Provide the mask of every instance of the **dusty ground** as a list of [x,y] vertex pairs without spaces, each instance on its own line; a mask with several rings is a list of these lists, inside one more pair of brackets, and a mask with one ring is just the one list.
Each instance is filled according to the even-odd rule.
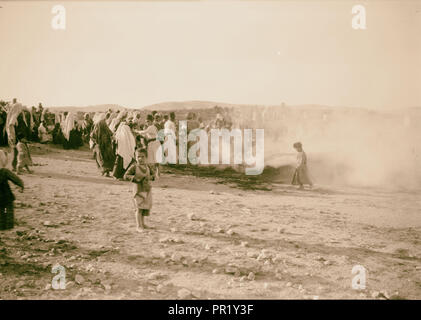
[[[133,185],[100,176],[89,150],[67,151],[48,146],[33,145],[34,174],[21,175],[27,187],[22,195],[15,188],[17,226],[13,230],[0,232],[0,299],[168,299],[185,298],[242,299],[246,298],[267,299],[326,299],[336,298],[355,299],[390,298],[421,299],[421,192],[410,192],[374,189],[339,188],[320,186],[311,191],[299,191],[287,185],[271,185],[271,191],[245,190],[223,184],[216,178],[183,175],[167,169],[153,189],[154,205],[151,217],[146,220],[152,229],[143,234],[136,233],[131,194]],[[367,290],[356,291],[351,288],[352,267],[360,264],[367,269]],[[65,267],[67,284],[65,291],[51,289],[52,267],[55,263]]]

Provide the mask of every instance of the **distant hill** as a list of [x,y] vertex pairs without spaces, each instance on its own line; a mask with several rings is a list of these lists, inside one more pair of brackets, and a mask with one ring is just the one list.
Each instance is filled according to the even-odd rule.
[[179,101],[175,102],[164,102],[146,106],[141,108],[142,110],[153,111],[153,110],[160,111],[185,110],[198,110],[211,109],[216,106],[226,108],[250,107],[261,108],[268,106],[273,107],[281,108],[282,106],[294,108],[307,111],[313,110],[326,111],[333,110],[337,111],[342,110],[346,110],[355,112],[356,110],[363,111],[367,112],[368,110],[362,108],[340,107],[336,107],[320,105],[311,104],[299,105],[286,105],[281,104],[277,105],[268,105],[246,104],[236,104],[219,102],[207,101]]
[[[62,112],[66,111],[77,112],[105,112],[110,109],[114,111],[119,110],[141,110],[146,112],[155,111],[165,112],[179,110],[177,111],[200,110],[212,109],[216,106],[226,108],[250,107],[261,108],[265,107],[267,105],[247,104],[237,104],[209,101],[198,101],[192,100],[190,101],[171,101],[154,104],[138,108],[127,108],[117,104],[105,104],[89,106],[75,106],[53,107],[48,107],[49,110],[56,112]],[[286,104],[285,107],[297,109],[304,111],[321,111],[325,112],[328,111],[352,113],[389,113],[408,114],[416,116],[421,116],[421,107],[386,109],[374,109],[350,107],[317,105],[315,104],[291,105]],[[270,107],[282,108],[283,105],[279,104],[280,105],[270,105]]]
[[109,110],[110,109],[114,111],[127,109],[127,108],[114,104],[102,104],[104,105],[84,106],[80,107],[74,106],[54,107],[48,107],[49,110],[55,112],[62,112],[66,111],[71,112],[105,112]]
[[165,111],[174,110],[185,110],[206,109],[210,109],[216,107],[214,106],[225,107],[250,106],[253,106],[251,105],[232,104],[226,103],[207,101],[183,101],[179,102],[164,102],[151,105],[143,107],[142,109],[147,110]]

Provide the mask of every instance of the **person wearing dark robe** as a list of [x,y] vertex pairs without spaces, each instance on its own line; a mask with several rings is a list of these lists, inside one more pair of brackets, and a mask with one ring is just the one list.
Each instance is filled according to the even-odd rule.
[[93,122],[88,113],[87,112],[84,116],[84,119],[82,127],[82,138],[84,143],[88,143],[90,138],[90,134],[93,128]]
[[15,197],[11,190],[8,181],[12,182],[16,185],[21,188],[22,193],[24,189],[24,184],[22,180],[15,174],[6,168],[7,162],[7,155],[4,151],[0,150],[0,230],[6,230],[14,228],[14,207],[13,203],[15,199]]
[[63,144],[64,136],[61,129],[60,123],[55,123],[55,127],[54,127],[52,135],[53,135],[53,144]]
[[64,141],[63,145],[64,149],[77,149],[81,146],[83,145],[82,133],[80,129],[77,126],[71,130],[69,134],[69,140],[64,139]]
[[68,114],[65,120],[62,125],[62,129],[64,137],[63,145],[64,149],[76,149],[83,145],[81,128],[80,127],[77,121],[76,115],[72,113],[68,113]]
[[32,121],[30,122],[32,127],[31,130],[31,135],[30,140],[35,142],[39,142],[40,141],[39,136],[38,129],[41,123],[40,118],[38,115],[34,106],[32,106],[31,111],[31,113]]
[[[95,155],[97,166],[101,169],[102,175],[109,177],[109,174],[113,169],[115,158],[115,154],[113,150],[113,146],[112,139],[113,133],[109,128],[106,122],[107,119],[103,119],[96,124],[91,134],[91,139],[93,143],[93,147]],[[109,114],[106,115],[109,117]]]
[[33,139],[32,138],[31,117],[31,112],[26,109],[24,109],[23,114],[24,120],[23,120],[25,124],[25,137],[28,141]]
[[0,103],[0,146],[6,146],[7,144],[6,122],[7,117],[7,113],[5,109],[4,110],[5,103]]

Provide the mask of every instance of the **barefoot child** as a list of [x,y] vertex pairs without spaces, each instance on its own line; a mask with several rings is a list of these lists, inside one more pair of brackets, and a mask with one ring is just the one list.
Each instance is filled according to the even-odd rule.
[[144,222],[144,217],[149,216],[152,205],[152,189],[150,181],[154,179],[154,175],[153,168],[151,168],[146,164],[147,160],[147,155],[146,150],[137,149],[135,153],[136,163],[132,164],[128,169],[123,178],[130,181],[134,183],[134,194],[135,214],[137,225],[137,231],[142,232],[146,228],[147,228]]
[[309,184],[311,188],[312,184],[312,183],[309,177],[309,175],[307,165],[307,157],[304,151],[303,150],[302,145],[300,142],[296,142],[293,146],[296,150],[298,152],[297,157],[297,163],[292,182],[293,185],[299,185],[299,189],[304,189],[304,184]]
[[17,173],[19,174],[21,173],[23,168],[25,168],[29,173],[33,173],[32,172],[29,168],[32,164],[32,160],[30,154],[29,149],[27,145],[27,140],[24,138],[20,139],[18,139],[18,142],[16,146],[18,152],[17,163]]
[[24,186],[23,181],[16,175],[12,172],[6,168],[7,162],[7,155],[4,151],[0,150],[0,230],[5,230],[14,228],[14,209],[13,202],[15,198],[12,192],[8,183],[9,180],[21,188],[21,192],[23,192]]

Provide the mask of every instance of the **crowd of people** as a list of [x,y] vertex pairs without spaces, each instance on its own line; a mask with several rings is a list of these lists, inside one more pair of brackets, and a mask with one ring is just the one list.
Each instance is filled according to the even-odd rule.
[[[179,129],[175,113],[164,114],[153,111],[142,118],[140,111],[121,110],[93,113],[86,113],[82,116],[71,112],[59,112],[51,113],[39,103],[38,108],[26,108],[15,99],[11,102],[0,101],[0,145],[8,145],[13,156],[12,165],[14,173],[5,169],[8,156],[3,150],[0,155],[0,187],[2,191],[0,198],[0,213],[2,217],[6,217],[8,212],[13,214],[13,206],[10,206],[11,193],[7,181],[12,181],[23,189],[23,181],[17,176],[24,171],[32,172],[30,168],[33,164],[28,146],[28,142],[50,143],[62,145],[64,149],[76,149],[88,143],[102,175],[120,180],[128,180],[134,183],[134,201],[136,209],[137,230],[141,231],[145,229],[144,217],[149,215],[152,205],[151,182],[160,176],[160,164],[162,160],[158,151],[165,139],[172,138],[176,144]],[[208,132],[212,129],[231,129],[233,124],[228,114],[223,112],[218,112],[214,118],[204,122],[195,112],[188,112],[187,117],[187,134],[193,129],[202,129]],[[307,170],[307,159],[300,142],[293,146],[297,151],[297,164],[292,183],[302,188],[304,184],[312,185]],[[1,218],[0,223],[9,226],[5,219]],[[163,132],[164,137],[157,137]]]
[[[38,107],[26,108],[14,98],[11,102],[0,101],[0,146],[8,146],[12,160],[12,171],[6,169],[8,154],[1,150],[1,158],[0,186],[2,190],[0,210],[5,222],[13,213],[13,201],[7,181],[12,181],[23,189],[23,181],[17,176],[25,171],[32,172],[29,166],[33,165],[29,149],[28,143],[34,142],[61,145],[65,149],[76,149],[88,143],[102,175],[120,180],[129,180],[135,184],[134,201],[136,208],[136,219],[139,232],[145,228],[144,217],[149,215],[152,204],[150,181],[160,176],[159,164],[161,161],[158,150],[165,139],[172,137],[177,144],[178,126],[175,113],[164,114],[154,111],[142,117],[140,111],[134,110],[112,111],[93,113],[76,114],[72,112],[50,112],[39,103]],[[186,117],[188,132],[195,129],[203,129],[208,131],[213,128],[231,128],[232,124],[229,117],[217,112],[216,118],[205,122],[194,112],[189,112]],[[164,139],[158,139],[158,132],[164,132]]]

